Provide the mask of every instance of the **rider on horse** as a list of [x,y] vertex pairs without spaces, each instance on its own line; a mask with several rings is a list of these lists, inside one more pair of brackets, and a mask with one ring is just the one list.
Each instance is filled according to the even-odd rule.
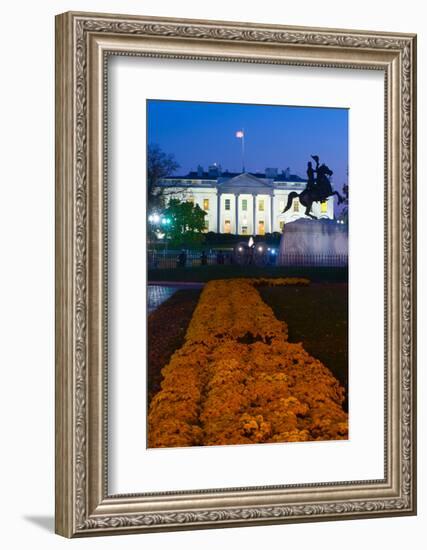
[[[293,201],[297,196],[300,203],[306,207],[305,214],[310,217],[316,219],[314,215],[311,214],[311,209],[313,202],[323,202],[329,197],[335,195],[338,197],[338,205],[345,199],[336,191],[333,191],[329,177],[332,176],[333,172],[326,164],[319,165],[319,158],[316,154],[311,156],[316,163],[316,167],[314,170],[311,162],[308,162],[307,169],[307,184],[304,190],[299,194],[295,192],[291,192],[288,196],[288,201],[283,213],[290,209]],[[316,179],[314,179],[314,172],[316,172]]]

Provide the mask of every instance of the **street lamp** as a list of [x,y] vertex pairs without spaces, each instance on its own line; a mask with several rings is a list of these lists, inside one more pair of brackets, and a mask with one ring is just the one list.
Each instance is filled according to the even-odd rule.
[[148,220],[151,224],[156,225],[170,225],[172,221],[169,217],[164,217],[160,215],[157,213],[153,213],[148,216]]
[[155,233],[157,238],[163,240],[164,237],[164,248],[163,246],[164,257],[166,257],[168,244],[168,240],[166,235],[164,232],[160,233],[160,226],[164,230],[171,226],[172,222],[171,218],[159,214],[155,212],[148,216],[148,222],[153,226],[153,230]]

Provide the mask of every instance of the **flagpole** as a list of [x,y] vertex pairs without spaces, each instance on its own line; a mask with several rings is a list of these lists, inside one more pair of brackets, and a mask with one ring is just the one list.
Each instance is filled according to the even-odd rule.
[[236,131],[235,135],[236,137],[237,138],[241,140],[241,153],[242,169],[242,173],[246,172],[245,171],[245,149],[244,140],[245,136],[244,131],[244,127],[240,130]]
[[244,128],[242,128],[242,135],[243,133],[242,140],[242,173],[246,172],[245,171],[244,152],[245,154],[244,143],[245,135]]

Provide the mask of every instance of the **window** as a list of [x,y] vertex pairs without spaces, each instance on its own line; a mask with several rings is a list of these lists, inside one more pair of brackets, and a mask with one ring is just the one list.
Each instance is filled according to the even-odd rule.
[[258,209],[260,212],[264,212],[264,199],[259,199],[258,205]]
[[322,201],[321,204],[321,213],[327,213],[327,201]]
[[280,221],[279,223],[280,231],[283,231],[284,225],[284,221]]
[[294,199],[293,202],[293,211],[295,212],[299,212],[299,201],[298,199]]
[[242,199],[242,211],[247,211],[248,202],[247,199]]
[[203,201],[203,209],[204,211],[208,211],[209,209],[209,199],[207,198],[206,197]]
[[248,227],[246,226],[242,226],[241,229],[241,234],[246,235],[248,232]]
[[230,220],[225,220],[224,225],[224,232],[226,233],[230,233],[231,231],[231,224]]
[[265,228],[264,221],[259,221],[258,226],[258,234],[260,235],[264,235],[265,233]]
[[204,227],[205,231],[209,231],[209,219],[206,218],[204,221]]
[[231,203],[230,199],[225,199],[225,210],[230,210],[231,204]]

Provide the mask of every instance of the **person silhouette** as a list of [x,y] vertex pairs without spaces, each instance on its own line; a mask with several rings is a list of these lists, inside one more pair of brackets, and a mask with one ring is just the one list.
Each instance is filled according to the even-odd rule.
[[178,257],[177,264],[178,267],[184,267],[186,266],[187,258],[187,254],[185,250],[183,249],[179,255]]

